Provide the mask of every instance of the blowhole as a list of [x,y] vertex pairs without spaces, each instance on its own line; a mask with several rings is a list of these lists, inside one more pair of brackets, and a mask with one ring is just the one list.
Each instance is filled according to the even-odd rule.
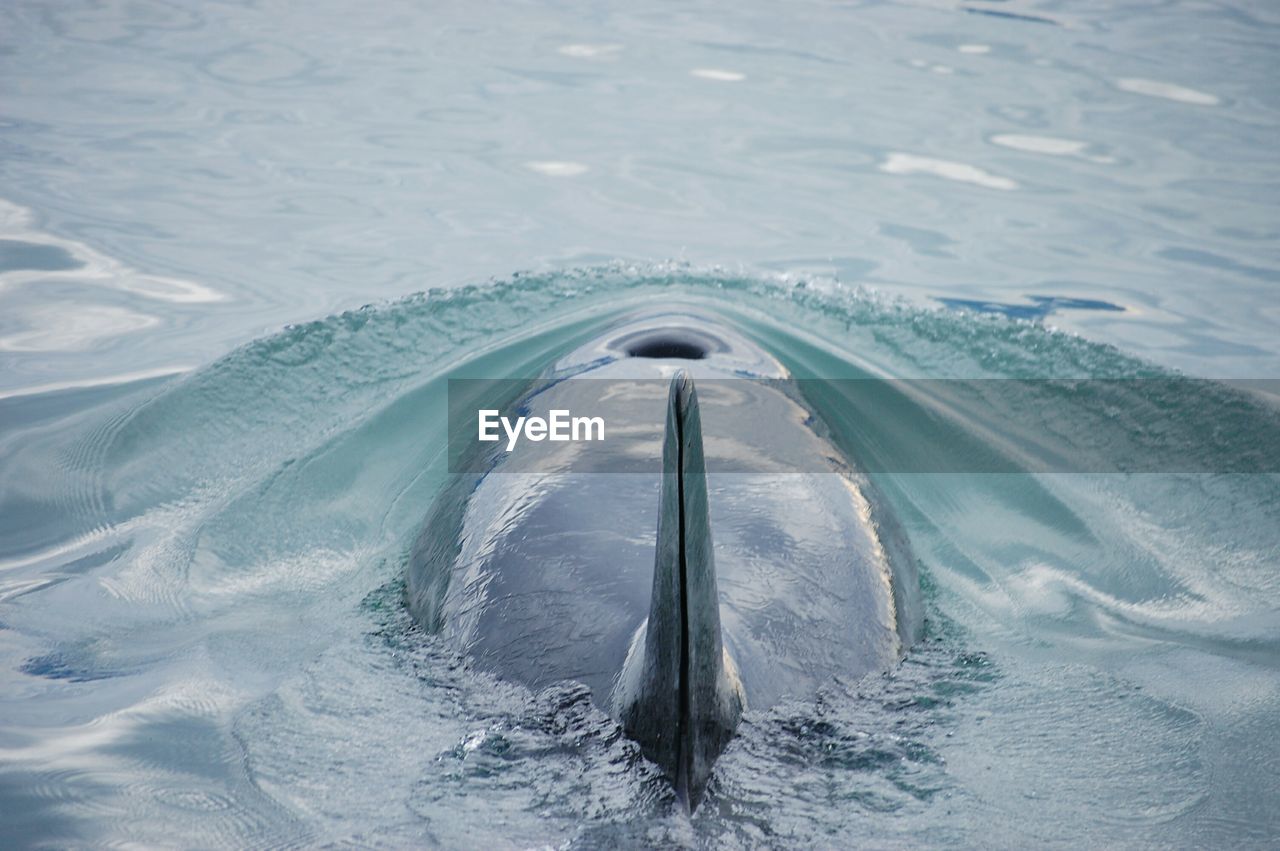
[[659,359],[674,359],[697,360],[705,359],[708,355],[707,347],[696,340],[670,335],[654,335],[637,340],[627,348],[627,355],[631,357]]

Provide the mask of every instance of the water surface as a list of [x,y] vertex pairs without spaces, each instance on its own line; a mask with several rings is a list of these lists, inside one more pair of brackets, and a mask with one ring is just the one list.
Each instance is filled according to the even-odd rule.
[[[1275,377],[1278,373],[1277,15],[1263,4],[900,3],[753,5],[483,5],[425,10],[416,4],[110,3],[6,3],[0,13],[0,833],[8,846],[165,845],[719,846],[974,845],[1274,846],[1280,833],[1280,532],[1277,476],[1203,472],[1075,475],[882,473],[877,484],[909,532],[924,582],[926,637],[898,670],[748,716],[695,819],[672,814],[669,788],[580,688],[566,684],[535,694],[479,675],[414,629],[401,601],[404,551],[446,475],[444,388],[450,374],[529,375],[589,326],[635,307],[679,299],[715,306],[804,375],[969,378]],[[1230,439],[1275,445],[1273,401],[1242,395],[1230,403],[1257,426]],[[1003,422],[959,410],[953,433],[998,455]],[[920,398],[878,424],[888,434],[939,408]],[[1097,436],[1067,417],[1055,437],[1086,452]],[[1187,447],[1208,471],[1219,435],[1200,433]]]

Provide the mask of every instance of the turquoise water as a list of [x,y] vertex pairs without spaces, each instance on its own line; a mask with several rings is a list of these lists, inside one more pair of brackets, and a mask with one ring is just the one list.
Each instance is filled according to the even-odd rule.
[[[691,820],[670,811],[668,787],[578,688],[531,693],[481,676],[413,629],[400,599],[404,551],[446,474],[444,388],[450,374],[528,375],[588,329],[638,305],[686,300],[721,311],[799,372],[929,378],[1274,377],[1280,360],[1277,326],[1277,15],[1262,5],[1137,7],[977,2],[774,7],[518,6],[425,11],[409,5],[6,4],[0,12],[0,826],[6,845],[411,845],[519,847],[681,844],[697,846],[992,845],[1275,845],[1280,793],[1280,483],[1275,475],[882,475],[878,484],[912,540],[925,587],[926,638],[893,672],[750,716],[718,766],[709,801]],[[1002,422],[952,409],[956,432],[999,453]],[[1241,396],[1257,432],[1232,438],[1275,446],[1273,399]],[[1055,437],[1085,450],[1095,435],[1066,419]],[[939,403],[921,398],[894,414],[905,425]]]

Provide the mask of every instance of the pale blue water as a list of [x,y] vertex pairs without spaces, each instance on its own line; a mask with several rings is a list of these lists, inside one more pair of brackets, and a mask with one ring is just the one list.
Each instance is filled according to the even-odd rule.
[[[1280,14],[1268,5],[987,3],[708,5],[193,4],[7,2],[0,10],[0,842],[7,846],[547,845],[874,846],[1275,846],[1280,838],[1280,483],[1275,475],[886,476],[880,484],[911,537],[925,582],[927,637],[897,672],[752,716],[719,765],[709,801],[691,821],[670,811],[666,786],[582,694],[569,687],[533,695],[473,674],[412,629],[398,594],[403,554],[444,474],[443,379],[482,356],[485,370],[525,375],[590,322],[674,296],[720,306],[793,363],[829,376],[1108,377],[1169,374],[1258,379],[1280,375],[1280,152]],[[999,423],[961,415],[956,428],[998,450]],[[1066,421],[1057,438],[1089,445]]]

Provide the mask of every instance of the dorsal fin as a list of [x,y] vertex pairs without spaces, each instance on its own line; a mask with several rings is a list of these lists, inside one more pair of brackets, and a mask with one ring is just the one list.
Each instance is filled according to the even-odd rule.
[[645,755],[668,771],[680,799],[693,811],[701,799],[713,765],[736,728],[744,703],[740,684],[722,643],[699,408],[692,379],[682,370],[671,381],[668,398],[651,609],[642,636],[638,635],[623,674],[620,716],[627,734],[639,743]]

